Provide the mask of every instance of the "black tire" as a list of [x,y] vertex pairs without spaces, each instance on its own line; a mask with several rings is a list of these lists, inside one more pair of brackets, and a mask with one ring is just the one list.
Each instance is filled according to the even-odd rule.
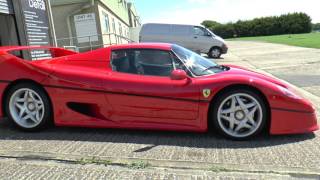
[[[5,112],[7,116],[11,123],[12,123],[21,130],[31,132],[38,131],[48,127],[48,126],[53,124],[52,111],[51,103],[49,98],[43,89],[34,84],[30,83],[21,83],[11,87],[6,95],[5,102]],[[33,127],[24,127],[18,123],[16,121],[13,116],[14,113],[10,111],[10,101],[13,95],[17,92],[23,89],[27,89],[31,90],[36,93],[43,103],[43,114],[41,120]],[[27,106],[24,107],[27,108]]]
[[[217,59],[221,57],[222,53],[222,52],[221,48],[217,47],[213,47],[213,49],[212,47],[208,53],[208,56],[211,58]],[[214,52],[218,52],[219,53],[214,53]]]
[[[210,119],[209,125],[210,123],[213,127],[213,131],[214,130],[225,137],[229,139],[236,140],[246,140],[252,138],[261,133],[266,126],[268,117],[269,117],[266,102],[264,102],[260,95],[254,91],[249,89],[231,89],[223,93],[216,98],[210,112]],[[218,121],[218,113],[220,106],[223,107],[222,103],[228,103],[227,99],[234,95],[238,95],[237,94],[249,95],[249,96],[253,97],[260,106],[262,114],[261,123],[257,123],[260,125],[254,126],[257,129],[251,134],[247,136],[241,137],[234,136],[227,133],[227,130],[224,130],[221,124],[224,124]],[[244,119],[240,120],[236,120],[239,122],[243,121]],[[245,113],[243,117],[246,117]],[[232,115],[235,117],[236,119],[236,115]],[[230,115],[231,117],[231,112]]]

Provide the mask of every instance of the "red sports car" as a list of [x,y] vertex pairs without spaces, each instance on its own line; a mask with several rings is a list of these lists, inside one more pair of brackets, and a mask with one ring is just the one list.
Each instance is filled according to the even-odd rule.
[[[0,117],[7,117],[22,130],[32,131],[41,129],[52,123],[58,126],[76,126],[98,128],[126,128],[206,132],[210,126],[218,132],[230,138],[239,140],[251,137],[266,129],[272,134],[284,134],[312,132],[318,129],[315,109],[309,101],[303,98],[289,85],[277,79],[236,66],[228,65],[219,65],[197,54],[177,45],[152,43],[154,44],[140,44],[118,45],[108,47],[85,53],[78,53],[59,48],[41,47],[0,47]],[[44,49],[49,50],[51,58],[42,59],[40,54],[37,60],[32,61],[23,59],[16,55],[26,50],[31,50],[31,54]]]

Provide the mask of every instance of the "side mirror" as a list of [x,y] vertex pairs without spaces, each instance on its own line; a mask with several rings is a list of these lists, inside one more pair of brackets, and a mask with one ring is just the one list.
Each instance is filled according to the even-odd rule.
[[188,78],[188,77],[187,73],[183,70],[178,69],[180,70],[173,70],[170,77],[171,77],[172,80],[183,80]]

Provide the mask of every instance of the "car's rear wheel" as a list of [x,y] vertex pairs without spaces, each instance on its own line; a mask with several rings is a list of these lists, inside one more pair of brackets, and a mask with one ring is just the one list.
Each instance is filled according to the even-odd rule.
[[211,48],[208,54],[209,57],[211,58],[215,58],[216,59],[221,57],[222,53],[221,49],[218,47],[214,47],[212,48]]
[[45,127],[51,123],[52,116],[51,107],[49,99],[44,90],[35,85],[27,83],[22,83],[14,86],[8,91],[5,106],[6,113],[10,120],[18,127],[23,130],[28,131],[34,131],[39,130]]
[[242,140],[250,138],[258,134],[262,131],[266,124],[267,118],[267,108],[261,97],[253,91],[244,89],[242,90],[232,90],[224,93],[219,97],[217,98],[215,103],[213,107],[213,124],[215,128],[223,135],[229,138],[236,140]]

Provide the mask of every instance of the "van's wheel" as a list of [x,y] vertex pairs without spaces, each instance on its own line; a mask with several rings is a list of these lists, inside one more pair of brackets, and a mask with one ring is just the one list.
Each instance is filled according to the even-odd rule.
[[46,94],[42,89],[35,85],[28,83],[22,83],[14,86],[9,90],[6,97],[5,106],[5,111],[9,118],[16,126],[22,130],[29,131],[36,131],[48,126],[52,121],[52,113],[50,101]]
[[213,124],[216,130],[221,134],[231,139],[238,140],[244,140],[252,137],[258,134],[262,131],[266,124],[267,120],[267,108],[261,97],[253,91],[245,89],[239,90],[231,90],[224,93],[216,99],[212,112],[212,118]]
[[222,53],[221,49],[218,47],[214,47],[212,48],[211,48],[208,54],[209,57],[211,58],[215,58],[216,59],[221,57]]

